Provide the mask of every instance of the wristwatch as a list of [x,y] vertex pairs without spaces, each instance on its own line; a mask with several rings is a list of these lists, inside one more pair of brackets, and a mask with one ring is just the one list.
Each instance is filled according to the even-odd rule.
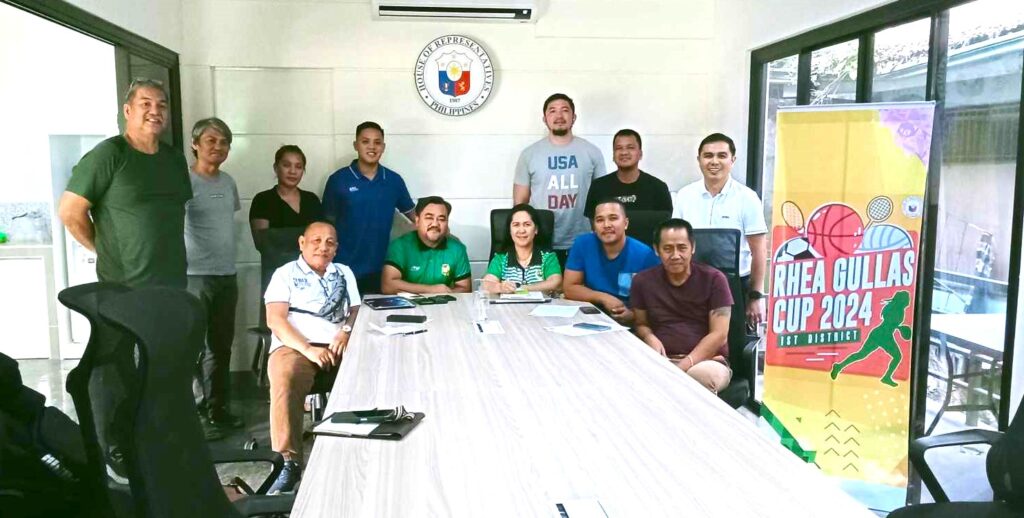
[[747,296],[749,300],[758,300],[763,298],[764,294],[756,290],[751,290],[747,292]]
[[353,329],[351,325],[345,324],[341,327],[341,331],[342,331],[346,333],[351,334]]

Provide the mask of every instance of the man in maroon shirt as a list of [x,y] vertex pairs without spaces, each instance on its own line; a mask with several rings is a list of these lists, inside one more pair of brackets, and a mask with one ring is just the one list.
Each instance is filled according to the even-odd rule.
[[669,219],[657,227],[654,239],[654,247],[663,264],[641,271],[633,279],[630,297],[635,315],[635,334],[653,349],[669,359],[681,369],[714,393],[726,387],[731,379],[732,372],[728,365],[728,345],[727,340],[733,299],[725,275],[715,268],[692,261],[695,250],[692,225],[681,219]]

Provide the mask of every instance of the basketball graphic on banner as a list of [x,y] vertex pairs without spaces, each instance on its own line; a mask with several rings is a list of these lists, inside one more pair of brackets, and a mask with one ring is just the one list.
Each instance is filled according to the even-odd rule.
[[807,223],[806,234],[811,246],[825,257],[830,257],[853,254],[860,246],[864,231],[864,224],[859,214],[852,208],[844,204],[832,203],[818,208],[811,216]]

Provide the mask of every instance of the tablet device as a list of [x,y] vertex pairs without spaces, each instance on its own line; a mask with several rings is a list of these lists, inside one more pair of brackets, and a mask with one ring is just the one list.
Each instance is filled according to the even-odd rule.
[[375,310],[383,310],[409,308],[416,307],[413,303],[404,298],[395,296],[390,296],[386,297],[381,297],[364,299],[363,303],[371,308]]

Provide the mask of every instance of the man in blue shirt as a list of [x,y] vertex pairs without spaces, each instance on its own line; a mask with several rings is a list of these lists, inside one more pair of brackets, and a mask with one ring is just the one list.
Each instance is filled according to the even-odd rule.
[[629,222],[622,202],[613,198],[599,202],[595,207],[592,223],[593,232],[577,237],[569,252],[563,279],[563,290],[567,299],[593,303],[602,308],[620,324],[629,325],[633,323],[634,315],[629,306],[629,294],[634,274],[660,264],[659,258],[649,246],[624,234]]
[[328,179],[322,199],[324,216],[337,228],[339,247],[333,262],[349,265],[356,277],[360,294],[381,293],[381,273],[389,241],[395,209],[412,221],[414,205],[404,181],[399,174],[379,164],[385,149],[383,128],[375,122],[367,121],[357,126],[354,147],[358,156],[351,164],[333,173]]

